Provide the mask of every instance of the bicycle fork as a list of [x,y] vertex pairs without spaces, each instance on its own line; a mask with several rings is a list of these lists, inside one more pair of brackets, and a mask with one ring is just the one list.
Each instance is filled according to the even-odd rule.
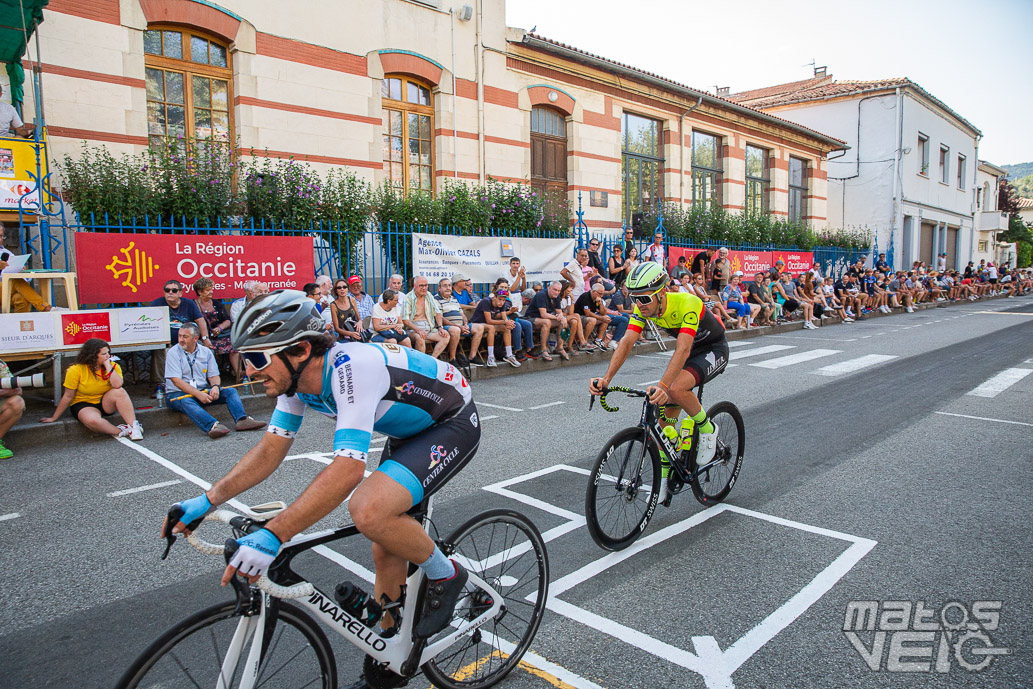
[[268,607],[265,593],[261,597],[257,614],[245,615],[240,618],[222,664],[216,689],[229,689],[228,681],[233,678],[244,647],[251,641],[238,689],[251,689],[256,682],[265,644],[266,623]]

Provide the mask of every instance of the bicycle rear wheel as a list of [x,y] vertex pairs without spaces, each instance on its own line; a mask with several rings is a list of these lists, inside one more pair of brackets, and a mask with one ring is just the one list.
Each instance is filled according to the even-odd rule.
[[[234,614],[235,602],[226,602],[202,610],[179,623],[150,645],[137,659],[116,685],[120,689],[149,689],[159,687],[209,687],[224,686],[228,689],[238,687],[251,645],[251,637],[247,640],[234,667],[222,668],[229,648],[241,622],[249,618]],[[276,624],[267,629],[263,656],[254,686],[281,689],[308,688],[337,689],[336,666],[332,650],[324,633],[304,611],[286,602],[280,602]],[[223,684],[217,685],[222,674]]]
[[[710,506],[721,502],[728,494],[737,479],[744,454],[745,432],[744,424],[740,411],[731,402],[723,401],[716,404],[708,410],[708,416],[718,427],[717,448],[714,458],[691,483],[694,497],[705,506]],[[693,453],[693,463],[691,470],[695,474],[697,467],[695,463],[695,453]]]
[[[445,689],[490,687],[500,681],[518,664],[534,637],[544,614],[549,580],[548,559],[543,539],[534,524],[522,514],[511,510],[498,509],[481,513],[463,524],[446,540],[443,550],[491,585],[502,597],[503,608],[498,615],[422,666],[423,671],[436,687]],[[453,626],[475,618],[492,605],[480,588],[471,592],[469,584],[456,607]]]
[[643,445],[643,430],[639,427],[631,427],[618,432],[601,451],[590,474],[585,503],[585,511],[588,530],[594,541],[602,548],[613,551],[624,549],[636,540],[645,529],[656,508],[661,477],[660,453],[651,438],[644,452]]

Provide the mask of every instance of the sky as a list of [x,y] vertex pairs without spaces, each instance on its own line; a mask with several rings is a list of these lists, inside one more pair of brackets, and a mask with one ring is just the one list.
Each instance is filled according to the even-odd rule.
[[592,53],[650,71],[696,89],[714,92],[716,86],[727,86],[734,92],[811,78],[813,60],[836,79],[865,80],[906,77],[923,87],[983,132],[978,158],[1000,165],[1033,161],[1033,49],[1033,0],[873,0],[846,2],[839,0],[727,0],[718,3],[695,0],[638,0],[634,2],[607,0],[506,0],[508,26],[521,28]]

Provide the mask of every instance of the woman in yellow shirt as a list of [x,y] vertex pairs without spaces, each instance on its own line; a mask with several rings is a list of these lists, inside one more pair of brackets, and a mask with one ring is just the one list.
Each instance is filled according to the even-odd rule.
[[[133,405],[128,393],[124,390],[121,370],[117,363],[112,362],[108,343],[101,338],[91,338],[85,342],[77,357],[75,364],[68,368],[63,384],[65,391],[52,416],[42,419],[41,423],[51,423],[57,421],[69,407],[73,416],[92,431],[117,437],[129,437],[133,440],[143,440],[143,430],[135,415]],[[114,414],[116,410],[125,422],[116,427],[102,417]]]

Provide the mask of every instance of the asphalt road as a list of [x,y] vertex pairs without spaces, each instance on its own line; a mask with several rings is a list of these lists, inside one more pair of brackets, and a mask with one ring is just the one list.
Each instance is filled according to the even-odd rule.
[[[549,611],[532,647],[534,672],[518,668],[502,687],[564,687],[1027,687],[1033,685],[1033,588],[1029,583],[1033,489],[1033,355],[1033,298],[956,306],[736,342],[730,368],[707,387],[704,405],[730,399],[742,409],[747,431],[745,464],[727,503],[705,512],[686,491],[656,515],[645,536],[629,551],[609,556],[594,545],[582,523],[586,473],[599,449],[615,431],[636,421],[640,406],[627,399],[616,414],[587,410],[586,383],[602,366],[582,366],[475,383],[485,433],[478,457],[439,494],[434,519],[442,534],[484,508],[510,506],[530,516],[543,531],[575,522],[548,544],[552,575]],[[199,493],[183,472],[211,482],[224,474],[257,437],[236,433],[214,443],[186,426],[132,445],[104,439],[24,449],[0,467],[0,687],[107,687],[158,634],[191,612],[229,597],[217,584],[218,562],[180,546],[162,563],[157,529],[168,503]],[[292,451],[302,457],[289,461],[265,484],[240,497],[248,504],[296,497],[321,468],[333,432],[330,422],[310,414]],[[632,356],[615,382],[639,387],[660,378],[665,355]],[[322,587],[356,576],[315,555],[301,569]],[[342,684],[356,678],[358,653],[336,643]],[[355,538],[334,550],[369,568],[368,545]],[[869,629],[846,616],[852,604],[878,606]],[[347,517],[342,506],[320,526],[339,524]],[[962,612],[969,614],[967,629],[954,623]],[[428,687],[422,676],[409,686]]]

